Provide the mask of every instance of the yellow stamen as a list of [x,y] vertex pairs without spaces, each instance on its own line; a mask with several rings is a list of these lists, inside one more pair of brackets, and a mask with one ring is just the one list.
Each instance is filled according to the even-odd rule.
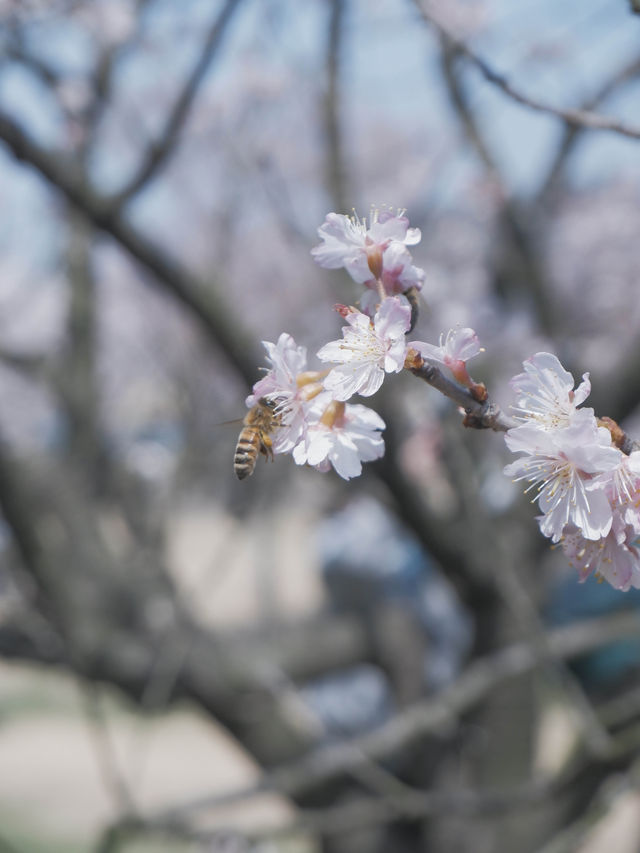
[[343,402],[333,400],[327,407],[320,420],[321,423],[329,428],[333,428],[338,421],[344,416],[346,404]]

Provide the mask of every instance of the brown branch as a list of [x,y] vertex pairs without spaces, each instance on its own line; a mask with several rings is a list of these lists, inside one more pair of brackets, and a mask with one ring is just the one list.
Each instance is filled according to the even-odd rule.
[[127,185],[107,201],[118,209],[142,189],[158,172],[174,152],[182,130],[195,100],[198,90],[222,43],[228,25],[241,0],[227,0],[210,29],[197,60],[181,92],[167,118],[162,133],[150,146],[137,173],[133,176]]
[[94,96],[83,115],[86,133],[86,138],[80,146],[80,155],[85,163],[94,139],[95,131],[110,101],[114,82],[114,72],[117,67],[117,60],[121,59],[126,52],[130,51],[141,37],[144,17],[144,8],[151,0],[138,0],[134,30],[124,42],[108,43],[99,50],[96,63],[91,75],[93,87]]
[[433,387],[452,400],[465,411],[464,426],[476,429],[491,429],[498,432],[504,432],[517,426],[517,422],[512,418],[504,414],[499,406],[487,400],[479,402],[469,390],[447,378],[436,366],[421,360],[421,365],[408,368],[413,374]]
[[231,363],[250,386],[255,380],[257,362],[240,327],[213,292],[161,249],[142,235],[88,185],[78,174],[73,165],[55,153],[42,147],[28,136],[9,116],[0,111],[0,138],[5,142],[16,158],[32,166],[88,218],[95,226],[109,234],[137,261],[154,274],[160,284],[195,316],[210,339],[219,346]]
[[175,819],[202,810],[248,799],[266,791],[274,791],[287,795],[295,795],[312,790],[337,777],[352,773],[367,760],[381,760],[389,757],[427,735],[448,727],[460,716],[469,711],[505,682],[532,671],[545,662],[569,660],[628,636],[637,636],[640,632],[640,616],[632,611],[596,618],[549,631],[544,654],[533,643],[523,642],[509,646],[476,661],[455,682],[435,696],[416,703],[399,713],[372,733],[315,750],[299,761],[277,768],[249,787],[192,800],[155,816],[161,821]]
[[344,0],[331,0],[326,60],[327,68],[327,90],[324,108],[327,145],[327,183],[335,210],[346,211],[346,183],[342,141],[340,107],[340,90],[341,48],[345,7]]
[[46,356],[37,354],[22,353],[0,346],[0,362],[7,367],[33,380],[40,380],[47,377],[50,371]]
[[[0,507],[22,561],[39,594],[38,604],[61,640],[48,662],[68,667],[85,680],[112,684],[139,703],[143,697],[163,642],[179,646],[188,639],[188,651],[172,682],[170,700],[191,699],[244,742],[257,760],[268,765],[288,759],[308,748],[314,741],[282,703],[265,671],[264,649],[254,649],[253,654],[243,654],[193,622],[161,566],[153,565],[144,573],[134,561],[117,559],[110,551],[99,528],[94,508],[73,490],[68,472],[41,478],[0,444]],[[14,634],[14,654],[31,652],[43,658],[37,638],[20,644]],[[249,696],[256,709],[256,717],[242,713]],[[167,616],[160,626],[152,614],[158,606]],[[0,641],[11,639],[0,631]]]
[[464,56],[470,64],[474,66],[487,81],[499,89],[512,100],[532,110],[553,116],[571,125],[577,125],[585,129],[613,132],[634,139],[640,139],[640,127],[629,125],[617,119],[586,110],[556,107],[546,102],[525,94],[516,86],[510,83],[506,76],[498,72],[488,63],[471,49],[469,45],[450,31],[437,18],[430,9],[431,3],[426,0],[413,0],[423,20],[434,27],[439,33],[447,38],[460,54]]
[[[581,136],[584,126],[577,124],[567,124],[564,129],[564,133],[553,162],[537,194],[538,201],[544,201],[553,192],[559,181],[570,155]],[[625,65],[612,77],[603,84],[597,92],[587,99],[581,109],[584,111],[591,112],[618,90],[635,79],[640,75],[640,59],[634,59],[633,61]]]
[[508,282],[509,288],[515,288],[521,280],[526,286],[526,290],[531,296],[541,328],[551,336],[557,323],[557,312],[554,312],[550,295],[552,291],[547,281],[537,252],[532,242],[529,231],[524,225],[515,202],[508,193],[496,162],[481,131],[456,70],[456,60],[461,54],[447,36],[441,35],[442,49],[442,71],[451,102],[471,144],[476,151],[490,178],[498,191],[500,200],[500,221],[511,249],[509,255],[516,270],[503,269],[499,259],[494,275],[496,291],[504,289],[503,281]]
[[[459,819],[497,816],[529,809],[547,801],[556,793],[557,786],[544,781],[536,781],[514,786],[505,790],[487,790],[423,791],[415,789],[380,797],[361,797],[324,808],[305,808],[298,810],[291,821],[281,824],[254,827],[243,832],[243,836],[252,840],[274,840],[301,833],[310,833],[323,838],[345,834],[360,829],[392,823],[397,820],[417,820],[444,814],[454,815]],[[112,834],[153,834],[162,833],[204,842],[212,842],[223,834],[237,834],[232,830],[199,830],[187,822],[185,816],[168,812],[159,816],[141,817],[124,816],[109,829]],[[265,788],[245,788],[246,799],[265,793]],[[229,800],[222,796],[211,806],[222,807],[239,800]]]
[[39,57],[27,51],[22,43],[18,41],[10,43],[4,48],[5,56],[9,59],[20,63],[42,82],[49,87],[54,88],[60,83],[61,79],[60,75],[56,69],[49,65]]

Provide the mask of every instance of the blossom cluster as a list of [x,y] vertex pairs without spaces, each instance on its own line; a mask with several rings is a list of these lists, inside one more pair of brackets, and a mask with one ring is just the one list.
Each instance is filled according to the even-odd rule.
[[[297,465],[308,465],[326,473],[332,468],[345,480],[362,474],[362,463],[378,459],[384,455],[383,420],[376,412],[352,399],[373,397],[389,374],[421,369],[425,362],[449,372],[454,384],[435,386],[454,399],[471,400],[488,406],[486,388],[473,382],[467,371],[467,362],[482,350],[473,328],[457,328],[440,337],[439,345],[407,339],[417,314],[417,295],[424,281],[424,272],[414,264],[409,249],[421,240],[420,230],[410,227],[404,211],[372,210],[369,220],[330,213],[318,230],[321,241],[311,254],[324,269],[344,268],[364,289],[358,306],[335,305],[344,322],[341,338],[324,344],[316,355],[323,369],[308,369],[306,349],[284,332],[275,343],[266,342],[268,368],[245,402],[249,408],[269,403],[271,428],[269,436],[261,438],[260,448],[266,455],[291,454]],[[576,389],[573,378],[553,354],[539,352],[524,363],[524,372],[513,378],[515,427],[476,421],[465,403],[467,426],[489,426],[506,430],[506,444],[519,457],[504,469],[514,480],[528,482],[527,491],[536,489],[540,531],[562,549],[582,580],[593,574],[622,590],[640,586],[640,449],[624,454],[606,421],[596,419],[593,409],[582,406],[591,391],[587,373]]]
[[627,455],[613,443],[611,430],[596,419],[593,409],[580,406],[591,392],[588,373],[575,390],[573,377],[552,354],[541,352],[524,362],[524,372],[514,377],[511,383],[516,396],[515,411],[519,424],[507,432],[505,440],[510,450],[523,455],[504,469],[515,480],[529,482],[527,491],[536,488],[538,505],[542,513],[538,520],[541,532],[553,542],[560,544],[571,565],[577,569],[582,580],[593,574],[608,581],[615,588],[626,591],[631,587],[640,587],[640,451],[636,450]]
[[472,382],[466,371],[466,361],[481,350],[473,329],[451,330],[438,346],[406,339],[412,323],[411,297],[421,289],[425,272],[415,265],[408,248],[421,240],[420,229],[410,227],[404,211],[373,210],[368,225],[366,220],[331,212],[318,230],[322,243],[311,251],[314,258],[322,267],[333,269],[342,267],[365,288],[359,308],[339,304],[335,308],[345,321],[341,339],[328,342],[317,352],[318,360],[332,366],[320,371],[308,371],[305,347],[297,345],[291,335],[283,332],[276,343],[264,342],[269,366],[265,375],[254,386],[245,403],[252,408],[263,398],[274,403],[278,423],[271,440],[273,454],[291,453],[296,463],[327,471],[332,467],[344,480],[361,474],[362,463],[380,458],[384,453],[384,443],[381,433],[386,424],[377,413],[361,404],[348,402],[356,395],[369,398],[379,390],[387,374],[401,372],[410,348],[426,359],[440,363],[449,368],[457,381],[468,385]]

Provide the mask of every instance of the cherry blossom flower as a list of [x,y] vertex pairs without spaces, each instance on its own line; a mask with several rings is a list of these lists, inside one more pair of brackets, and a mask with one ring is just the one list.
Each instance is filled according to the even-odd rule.
[[640,451],[635,451],[628,456],[622,455],[619,465],[610,472],[598,476],[594,482],[607,496],[612,507],[612,525],[608,534],[596,541],[588,541],[576,525],[571,524],[566,527],[560,540],[564,552],[573,568],[579,570],[581,582],[593,573],[606,580],[615,588],[626,592],[631,586],[640,588],[640,551],[638,547],[638,539],[640,535]]
[[324,472],[333,467],[340,477],[346,480],[361,474],[362,462],[372,461],[384,455],[384,441],[379,432],[385,428],[385,423],[379,415],[372,410],[362,405],[351,405],[336,400],[327,405],[319,397],[310,407],[310,423],[303,437],[293,450],[294,461],[299,465],[308,464]]
[[631,587],[640,588],[640,552],[637,545],[637,534],[630,525],[625,525],[620,513],[614,511],[612,527],[608,535],[596,541],[586,540],[581,530],[574,525],[568,525],[565,529],[561,541],[563,551],[569,562],[570,566],[579,572],[581,583],[593,574],[606,580],[614,587],[622,591],[628,591]]
[[440,335],[439,347],[434,345],[420,341],[412,341],[407,345],[418,352],[425,359],[440,363],[450,369],[456,380],[465,385],[472,384],[466,369],[466,362],[476,355],[483,351],[476,333],[472,328],[459,328],[449,330],[446,336]]
[[386,373],[398,372],[403,369],[406,350],[405,334],[409,330],[411,321],[411,310],[405,299],[399,298],[384,298],[372,321],[366,314],[345,308],[341,311],[349,325],[343,328],[343,339],[330,342],[322,347],[317,354],[321,361],[339,363],[329,373],[324,381],[324,386],[339,401],[345,401],[358,392],[363,396],[372,396],[382,385]]
[[413,287],[419,290],[424,282],[424,271],[414,265],[412,257],[406,247],[417,244],[421,238],[420,229],[409,227],[409,221],[402,211],[393,212],[389,209],[381,211],[372,208],[368,228],[366,218],[351,217],[331,212],[317,231],[323,242],[310,251],[319,266],[331,269],[344,267],[353,279],[373,291],[363,298],[361,306],[365,313],[372,314],[379,299],[381,289],[388,295],[400,294]]
[[[591,390],[588,373],[584,373],[582,383],[574,390],[574,378],[562,365],[555,355],[540,351],[523,363],[525,372],[512,378],[511,384],[517,395],[516,403],[513,407],[516,413],[516,418],[526,421],[534,421],[543,429],[553,429],[569,426],[579,405],[584,402]],[[593,416],[593,410],[588,410]]]
[[639,511],[640,501],[640,451],[634,451],[629,455],[622,454],[617,467],[606,474],[600,475],[597,479],[597,484],[606,490],[612,505],[625,509],[630,518],[627,523],[638,525],[637,533],[640,534],[640,515]]
[[290,452],[303,434],[306,427],[306,409],[311,398],[323,390],[320,381],[321,374],[306,373],[307,356],[305,347],[297,346],[292,336],[283,332],[275,344],[267,341],[263,341],[267,354],[267,358],[270,368],[262,378],[254,384],[251,395],[246,398],[246,406],[253,407],[261,397],[276,401],[277,405],[275,411],[280,416],[281,426],[276,429],[273,436],[273,454]]
[[595,540],[607,535],[612,525],[612,507],[605,492],[593,475],[609,472],[618,466],[622,453],[612,446],[610,433],[604,428],[597,427],[595,420],[586,412],[569,427],[555,431],[545,431],[532,424],[526,424],[508,431],[505,437],[506,443],[513,452],[523,452],[527,454],[505,467],[505,473],[516,481],[527,480],[531,484],[527,491],[537,485],[539,505],[544,514],[539,520],[541,532],[555,542],[559,541],[566,525],[572,523],[578,527],[586,539]]

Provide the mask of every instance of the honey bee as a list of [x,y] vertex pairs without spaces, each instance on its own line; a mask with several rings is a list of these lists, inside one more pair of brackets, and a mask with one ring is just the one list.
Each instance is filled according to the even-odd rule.
[[262,396],[245,416],[242,429],[239,435],[234,458],[234,471],[240,481],[253,473],[259,452],[267,458],[273,459],[273,449],[270,435],[280,424],[280,414],[275,412],[277,402]]

